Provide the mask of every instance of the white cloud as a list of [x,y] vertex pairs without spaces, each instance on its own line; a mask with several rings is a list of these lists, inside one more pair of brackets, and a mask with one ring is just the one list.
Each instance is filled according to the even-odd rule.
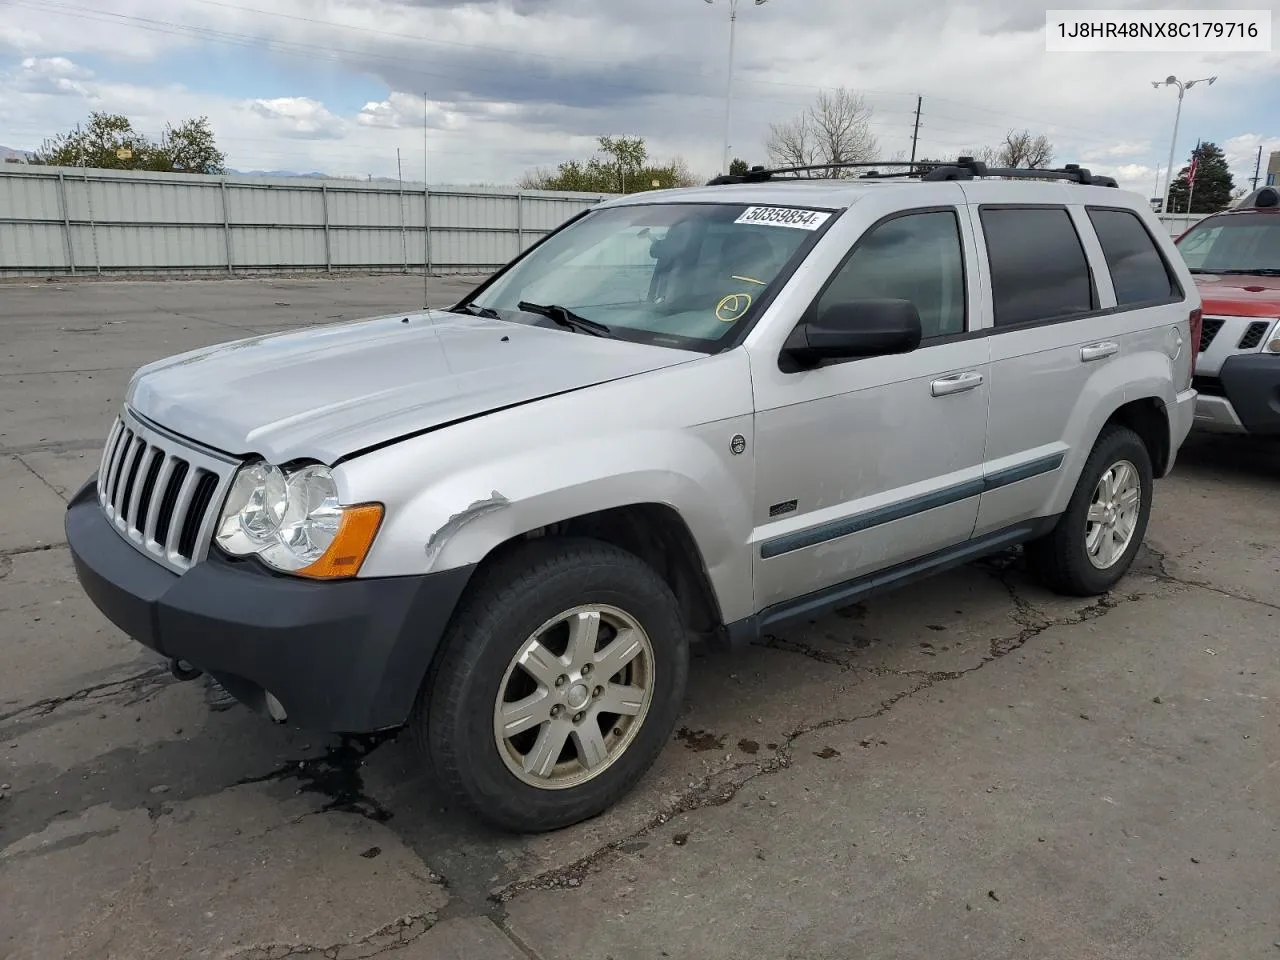
[[[673,0],[626,4],[581,0],[509,0],[463,3],[428,0],[100,0],[101,8],[73,16],[33,0],[13,0],[0,27],[0,71],[6,47],[41,61],[92,62],[99,76],[0,76],[0,121],[11,146],[29,146],[81,119],[89,108],[125,112],[147,132],[192,115],[208,114],[233,166],[394,175],[398,147],[408,169],[421,169],[424,88],[433,180],[510,182],[527,168],[590,155],[599,133],[641,133],[658,160],[678,153],[708,176],[720,165],[728,4]],[[898,0],[888,5],[806,0],[802,12],[790,1],[738,9],[733,135],[734,153],[761,163],[768,125],[803,110],[820,88],[843,84],[863,92],[875,109],[873,125],[886,156],[909,150],[917,93],[923,94],[919,153],[936,158],[998,141],[1011,127],[1049,134],[1057,163],[1079,161],[1147,195],[1167,154],[1175,95],[1150,83],[1171,69],[1163,55],[1046,54],[1042,15],[1019,0],[974,0],[963,8],[937,0]],[[1222,142],[1239,183],[1251,173],[1262,131],[1251,134],[1280,78],[1280,57],[1264,54],[1190,55],[1177,58],[1179,75],[1221,77],[1213,87],[1191,91],[1184,102],[1178,152],[1185,157],[1198,136]],[[218,53],[222,69],[238,56],[235,93],[195,92],[173,84],[119,83],[112,65],[121,58],[144,62],[180,49],[194,66],[205,45]],[[367,103],[341,103],[312,83],[322,72],[380,84]],[[205,71],[200,86],[216,92],[218,73]],[[260,69],[271,88],[247,91]],[[1116,0],[1109,5],[1156,6],[1156,0]]]
[[1101,160],[1115,160],[1138,156],[1145,154],[1152,148],[1151,141],[1127,141],[1108,146],[1092,147],[1084,151],[1081,155],[1083,160],[1093,162]]
[[58,56],[46,58],[26,57],[13,81],[18,88],[29,92],[63,96],[72,95],[85,97],[90,95],[90,88],[85,82],[93,78],[93,72],[74,63],[66,57]]
[[[1237,187],[1252,188],[1252,178],[1256,169],[1260,185],[1264,184],[1269,158],[1272,152],[1280,152],[1280,136],[1265,137],[1259,134],[1249,133],[1227,139],[1219,145],[1222,149],[1232,169]],[[1261,156],[1259,164],[1259,148],[1261,148]]]
[[313,139],[341,139],[346,136],[347,126],[345,121],[328,110],[322,102],[306,97],[280,97],[268,100],[260,99],[249,101],[248,108],[257,115],[271,121],[283,136]]

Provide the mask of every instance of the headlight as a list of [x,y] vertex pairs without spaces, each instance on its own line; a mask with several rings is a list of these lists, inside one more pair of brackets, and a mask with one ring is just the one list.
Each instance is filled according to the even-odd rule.
[[214,542],[224,551],[234,556],[257,556],[274,569],[324,580],[355,575],[372,544],[383,515],[381,504],[340,505],[337,487],[329,468],[319,465],[307,465],[285,472],[273,465],[260,463],[243,467],[235,477],[222,511]]

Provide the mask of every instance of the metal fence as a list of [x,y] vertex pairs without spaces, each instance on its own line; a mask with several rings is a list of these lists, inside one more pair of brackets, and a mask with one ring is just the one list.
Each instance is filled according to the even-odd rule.
[[1176,238],[1196,223],[1203,219],[1205,215],[1189,214],[1159,214],[1158,218],[1172,237]]
[[[436,273],[488,272],[500,266],[572,216],[612,195],[424,186],[420,183],[370,182],[311,178],[221,177],[11,164],[0,167],[0,276],[137,274],[188,275],[397,270]],[[1159,218],[1175,237],[1202,217],[1176,214]]]
[[496,268],[577,213],[610,195],[425,186],[421,183],[237,176],[218,177],[76,168],[11,165],[0,169],[0,276],[136,274],[188,275],[401,270],[436,273],[483,272]]

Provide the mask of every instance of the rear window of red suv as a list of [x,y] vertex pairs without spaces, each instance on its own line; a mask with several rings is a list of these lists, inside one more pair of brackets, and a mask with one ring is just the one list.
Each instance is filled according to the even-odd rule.
[[1178,240],[1177,246],[1187,265],[1193,273],[1247,273],[1280,275],[1280,213],[1240,213],[1212,217],[1197,224]]

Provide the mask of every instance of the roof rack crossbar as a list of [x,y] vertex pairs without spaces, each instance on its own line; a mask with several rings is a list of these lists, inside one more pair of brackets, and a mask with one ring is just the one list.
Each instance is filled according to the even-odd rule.
[[[707,185],[721,185],[760,182],[769,181],[779,174],[793,174],[818,171],[829,171],[847,169],[873,169],[883,167],[900,167],[925,168],[939,166],[943,161],[882,161],[842,162],[769,168],[758,165],[752,167],[744,174],[734,174],[720,175],[709,181]],[[788,177],[787,179],[814,179],[816,178]]]
[[[778,174],[790,174],[776,179],[790,181],[822,178],[801,177],[794,174],[818,171],[830,171],[850,169],[867,169],[858,179],[909,178],[918,177],[923,181],[971,180],[977,177],[1035,180],[1063,180],[1085,185],[1119,188],[1114,178],[1094,174],[1076,164],[1068,164],[1061,168],[1028,168],[992,167],[972,157],[962,156],[953,162],[939,161],[886,161],[846,162],[773,168],[769,169],[758,165],[751,168],[744,174],[720,175],[709,181],[709,186],[773,181]],[[907,167],[906,172],[880,173],[881,167]]]

